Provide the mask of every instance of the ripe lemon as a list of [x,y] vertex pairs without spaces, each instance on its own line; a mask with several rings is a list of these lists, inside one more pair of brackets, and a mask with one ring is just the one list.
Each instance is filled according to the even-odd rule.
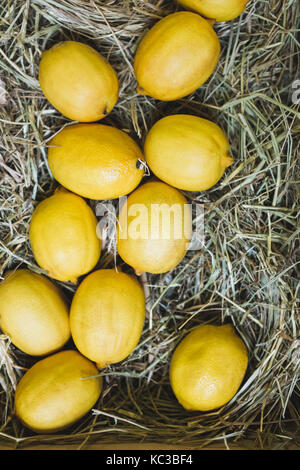
[[136,79],[138,83],[138,92],[163,101],[177,100],[190,94],[200,87],[212,74],[217,64],[220,54],[220,44],[217,36],[210,22],[195,13],[182,11],[167,16],[158,22],[148,31],[139,44],[134,61],[134,68]]
[[113,108],[117,101],[119,89],[118,79],[115,71],[103,56],[93,48],[83,43],[75,41],[64,41],[57,44],[48,50],[43,52],[39,68],[39,80],[42,91],[50,103],[65,116],[72,120],[83,122],[97,121],[105,117]]
[[10,271],[6,273],[4,281],[0,285],[0,327],[4,333],[10,337],[12,343],[24,352],[30,355],[37,356],[49,354],[59,349],[67,342],[70,337],[69,314],[68,307],[61,291],[48,279],[44,276],[34,273],[26,269],[20,269],[14,272]]
[[130,194],[126,202],[120,211],[117,230],[117,247],[120,257],[128,264],[134,268],[137,274],[147,272],[155,274],[167,272],[177,266],[186,254],[191,236],[192,226],[192,221],[190,207],[185,197],[176,189],[162,182],[153,181],[143,185]]
[[29,232],[29,238],[33,254],[39,266],[46,270],[49,276],[60,281],[68,281],[76,283],[78,277],[90,271],[96,264],[100,256],[101,248],[101,241],[97,236],[96,232],[97,226],[97,220],[92,210],[87,204],[84,199],[60,187],[54,194],[38,204],[32,215]]
[[228,21],[233,19],[237,17],[244,11],[249,0],[179,0],[179,3],[185,7],[195,11],[204,16],[208,18],[214,19],[219,22],[224,21]]
[[73,424],[87,413],[99,398],[102,388],[102,377],[91,377],[99,373],[94,364],[75,350],[67,350],[59,352],[37,362],[24,374],[17,386],[15,396],[15,404],[16,414],[25,426],[38,433],[53,433],[61,430]]
[[138,161],[145,161],[140,149],[133,139],[124,132],[111,126],[99,124],[77,124],[66,127],[55,136],[49,143],[48,158],[50,169],[55,179],[66,188],[86,198],[103,200],[124,196],[133,190],[141,181],[144,171],[137,167]]
[[190,191],[200,191],[208,189],[217,183],[224,173],[226,167],[232,164],[233,160],[229,155],[229,143],[224,133],[218,125],[208,120],[196,116],[179,114],[165,117],[155,123],[146,137],[144,151],[147,163],[155,175],[163,181],[179,189]]
[[208,411],[221,407],[232,399],[240,387],[246,371],[248,362],[247,350],[245,344],[237,335],[231,325],[216,326],[208,325],[202,325],[193,330],[179,343],[172,357],[170,365],[170,381],[172,389],[180,404],[188,410]]
[[143,290],[137,280],[128,274],[110,269],[102,269],[89,274],[82,282],[75,293],[70,310],[70,321],[72,337],[77,348],[84,356],[97,363],[98,367],[103,368],[110,364],[120,362],[130,354],[139,342],[145,319],[145,299]]

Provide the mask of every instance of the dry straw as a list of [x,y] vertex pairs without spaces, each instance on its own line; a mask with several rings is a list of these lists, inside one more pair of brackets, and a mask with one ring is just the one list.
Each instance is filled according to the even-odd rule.
[[[298,2],[291,0],[251,0],[245,13],[236,20],[215,25],[222,47],[221,60],[211,79],[192,95],[177,102],[165,103],[136,95],[132,64],[135,51],[141,37],[157,20],[179,8],[175,1],[103,0],[1,0],[0,5],[0,120],[1,219],[0,271],[25,266],[39,273],[28,242],[28,226],[34,207],[56,187],[47,165],[47,141],[69,121],[51,107],[40,90],[37,78],[41,52],[60,40],[75,39],[93,45],[107,57],[118,73],[121,89],[119,102],[105,121],[127,131],[142,145],[147,131],[156,120],[165,115],[178,112],[195,114],[216,121],[228,135],[235,163],[227,171],[221,182],[206,192],[185,194],[192,203],[204,206],[205,243],[199,251],[189,251],[185,259],[174,271],[162,276],[147,275],[143,280],[149,293],[147,321],[140,344],[127,360],[105,371],[105,391],[92,411],[79,423],[67,432],[49,436],[36,435],[23,428],[13,414],[13,393],[17,380],[34,361],[13,347],[3,334],[0,338],[0,446],[26,448],[37,445],[85,448],[96,443],[107,446],[125,442],[127,446],[158,441],[163,445],[222,448],[280,449],[299,446],[299,302],[299,219],[299,106],[295,80],[300,77],[297,32]],[[232,322],[248,347],[250,362],[245,380],[237,395],[222,409],[209,413],[188,413],[176,402],[168,382],[168,366],[171,353],[180,339],[197,324]],[[114,266],[115,254],[110,240],[99,263],[99,267]],[[60,283],[71,298],[74,287]]]

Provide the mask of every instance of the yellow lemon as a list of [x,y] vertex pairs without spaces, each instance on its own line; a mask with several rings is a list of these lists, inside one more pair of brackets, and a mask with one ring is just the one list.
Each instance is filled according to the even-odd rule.
[[51,277],[60,281],[68,281],[76,283],[78,277],[90,271],[96,264],[100,256],[101,248],[101,240],[96,236],[97,220],[92,210],[87,204],[83,198],[60,187],[53,195],[39,203],[33,213],[30,225],[29,234],[29,238],[34,257],[39,266],[46,270]]
[[139,166],[139,161],[143,164],[144,158],[139,147],[131,137],[121,130],[107,125],[97,124],[77,124],[66,127],[55,136],[49,143],[48,158],[50,169],[55,179],[66,188],[86,198],[102,200],[123,196],[134,190],[141,180],[144,172]]
[[202,325],[193,330],[179,343],[172,357],[170,365],[170,381],[172,389],[180,404],[188,410],[208,411],[221,407],[231,400],[237,392],[242,382],[247,368],[248,358],[246,347],[231,325],[216,326],[210,325]]
[[196,116],[179,114],[165,117],[155,123],[146,137],[144,149],[146,161],[153,173],[163,181],[179,189],[190,191],[200,191],[208,189],[217,183],[223,175],[226,168],[233,163],[233,159],[229,156],[229,143],[224,133],[218,125],[208,120]]
[[24,374],[17,386],[15,396],[15,404],[16,414],[25,426],[38,433],[53,433],[61,430],[73,424],[85,415],[93,406],[99,398],[102,388],[102,377],[91,377],[99,374],[95,365],[77,351],[68,350],[59,352],[37,362]]
[[217,35],[209,21],[192,12],[181,11],[167,16],[158,22],[148,31],[139,44],[134,61],[134,68],[136,79],[138,83],[138,92],[163,101],[177,100],[190,94],[200,87],[212,74],[218,62],[220,54],[220,45]]
[[130,194],[126,202],[122,207],[120,211],[117,230],[117,247],[120,257],[128,264],[134,268],[137,274],[147,272],[155,274],[167,272],[177,266],[186,254],[191,236],[192,226],[191,210],[186,198],[176,189],[162,182],[153,181],[143,185]]
[[89,274],[82,282],[75,293],[70,310],[70,321],[72,337],[77,348],[83,355],[97,363],[98,367],[105,367],[110,364],[119,362],[126,358],[138,344],[142,331],[145,319],[145,301],[143,289],[135,278],[123,272],[117,272],[112,269],[102,269]]
[[50,103],[60,112],[69,119],[82,122],[96,121],[105,117],[113,108],[117,101],[119,89],[118,79],[115,71],[103,56],[93,48],[83,43],[75,41],[64,41],[55,45],[47,51],[43,52],[39,68],[39,80],[42,91]]
[[249,0],[178,0],[180,4],[187,8],[195,11],[204,16],[208,18],[214,19],[219,22],[224,21],[228,21],[233,19],[237,17],[244,11]]
[[10,337],[11,342],[21,350],[29,355],[38,356],[49,354],[59,349],[67,342],[70,337],[69,314],[68,307],[61,291],[46,277],[32,272],[27,269],[19,269],[14,272],[10,271],[6,273],[4,281],[0,285],[0,327],[3,332]]

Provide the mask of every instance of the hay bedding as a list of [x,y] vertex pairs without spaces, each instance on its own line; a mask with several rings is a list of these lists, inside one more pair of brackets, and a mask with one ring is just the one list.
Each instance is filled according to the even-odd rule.
[[[140,344],[127,360],[106,370],[104,391],[94,410],[67,432],[51,436],[37,436],[22,427],[13,413],[13,394],[17,381],[34,360],[17,350],[4,335],[0,335],[0,446],[27,448],[38,443],[49,446],[74,444],[77,449],[98,442],[102,444],[158,442],[178,446],[225,448],[280,449],[299,445],[299,341],[299,259],[299,231],[297,225],[299,166],[299,106],[295,99],[293,83],[299,76],[299,44],[296,33],[299,14],[298,2],[291,0],[252,0],[239,19],[214,26],[221,41],[222,55],[217,68],[211,79],[192,95],[173,103],[163,103],[147,97],[137,96],[132,66],[135,49],[144,32],[160,18],[179,8],[174,1],[104,0],[0,0],[0,116],[1,224],[0,265],[1,275],[9,268],[27,267],[41,273],[32,255],[28,241],[28,227],[32,212],[38,202],[51,194],[56,186],[47,168],[47,141],[69,121],[55,111],[41,93],[37,79],[41,52],[60,40],[75,39],[91,44],[107,57],[118,73],[121,90],[119,101],[105,122],[126,130],[141,146],[149,128],[160,117],[177,112],[194,114],[216,121],[228,135],[235,163],[216,186],[205,192],[185,194],[194,205],[204,206],[204,222],[205,244],[197,251],[189,251],[183,262],[172,272],[162,276],[147,275],[143,282],[149,292],[148,317]],[[209,413],[188,413],[176,402],[168,382],[168,367],[170,356],[176,344],[194,326],[204,323],[220,324],[232,322],[248,347],[250,361],[246,377],[240,390],[231,402],[218,411]],[[108,240],[98,267],[114,266],[116,259],[112,240]],[[71,299],[74,287],[59,282]]]

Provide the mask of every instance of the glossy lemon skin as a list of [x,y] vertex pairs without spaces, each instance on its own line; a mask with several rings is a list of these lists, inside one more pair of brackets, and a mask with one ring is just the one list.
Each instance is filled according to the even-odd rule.
[[157,23],[148,31],[139,44],[134,61],[134,69],[139,93],[144,94],[163,101],[170,101],[182,98],[190,94],[200,87],[210,76],[216,67],[220,54],[220,45],[217,35],[209,22],[196,13],[183,11],[168,15]]
[[78,124],[65,127],[49,143],[48,155],[49,167],[55,179],[63,186],[77,194],[87,198],[99,200],[111,199],[125,195],[132,191],[141,181],[144,171],[137,167],[138,160],[144,161],[143,155],[139,147],[132,138],[122,131],[111,126],[99,124]]
[[179,344],[173,354],[170,365],[170,381],[172,389],[180,404],[187,410],[209,411],[221,407],[230,401],[238,391],[246,372],[248,361],[247,349],[243,341],[237,335],[231,325],[216,326],[210,325],[201,325],[190,332]]
[[67,304],[61,291],[48,279],[44,276],[30,271],[26,269],[19,269],[14,272],[11,271],[6,273],[5,278],[0,285],[0,328],[8,336],[14,345],[27,354],[34,356],[40,356],[50,354],[63,347],[70,337],[69,312]]
[[70,318],[72,337],[77,348],[83,355],[96,362],[99,368],[103,368],[111,364],[119,362],[126,358],[138,344],[143,329],[145,318],[145,299],[143,289],[135,278],[125,273],[111,269],[101,269],[89,274],[81,283],[74,296],[71,307]]
[[115,71],[102,55],[93,48],[83,43],[76,41],[64,41],[43,52],[39,68],[39,80],[42,91],[50,103],[60,112],[66,117],[74,121],[87,122],[96,121],[101,119],[111,112],[118,99],[119,87],[117,75]]
[[223,175],[226,167],[232,164],[233,160],[229,155],[229,143],[224,133],[218,125],[208,120],[192,115],[177,114],[165,117],[155,123],[146,137],[144,148],[145,157],[148,165],[155,175],[163,181],[181,190],[194,191],[200,191],[209,189],[217,183]]
[[219,22],[225,21],[229,21],[236,18],[244,11],[249,0],[179,0],[179,3],[185,7],[194,11],[208,18],[214,19]]
[[84,416],[93,406],[99,398],[102,388],[102,377],[91,377],[99,374],[95,365],[76,350],[67,350],[59,352],[37,362],[24,374],[17,386],[15,396],[15,404],[16,414],[25,426],[37,433],[54,433],[70,426]]
[[120,256],[125,262],[134,268],[137,274],[147,272],[155,274],[164,273],[172,269],[178,265],[186,254],[191,236],[192,224],[190,207],[185,197],[176,189],[162,182],[153,181],[142,185],[128,196],[127,202],[121,209],[117,229],[117,249]]
[[60,281],[76,283],[79,276],[86,274],[97,264],[101,251],[101,240],[96,236],[97,220],[95,215],[84,199],[79,196],[68,191],[63,188],[59,188],[53,195],[39,203],[33,213],[29,230],[29,238],[31,246],[35,259],[39,266],[46,270],[49,276]]

